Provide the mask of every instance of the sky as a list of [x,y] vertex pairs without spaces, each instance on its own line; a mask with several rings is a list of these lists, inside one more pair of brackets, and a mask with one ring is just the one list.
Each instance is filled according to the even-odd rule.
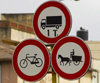
[[[70,0],[64,0],[60,2],[62,3],[70,10],[72,17],[72,27],[69,35],[76,35],[76,31],[79,30],[79,29],[81,26],[89,31],[89,40],[92,41],[100,41],[100,0],[82,0],[78,1]],[[0,0],[0,14],[3,13],[35,13],[36,9],[43,3],[49,0],[8,0],[10,1],[6,0]]]

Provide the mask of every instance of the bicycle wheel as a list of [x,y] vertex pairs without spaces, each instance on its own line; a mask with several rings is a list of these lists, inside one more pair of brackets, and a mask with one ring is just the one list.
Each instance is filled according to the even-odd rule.
[[23,59],[20,61],[20,65],[22,68],[26,68],[28,64],[29,63],[25,60],[27,59]]
[[40,58],[38,58],[35,60],[36,64],[35,62],[36,67],[41,67],[43,63],[42,59]]

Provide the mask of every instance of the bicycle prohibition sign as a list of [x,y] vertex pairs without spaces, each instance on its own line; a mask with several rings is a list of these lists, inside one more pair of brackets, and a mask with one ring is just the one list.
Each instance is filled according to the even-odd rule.
[[15,71],[18,75],[18,76],[27,81],[36,81],[44,77],[48,71],[50,63],[50,60],[49,53],[46,47],[41,41],[32,39],[29,39],[22,41],[17,47],[15,50],[13,57],[13,66],[15,70]]
[[[40,58],[35,57],[37,56],[37,54],[33,54],[36,56],[27,56],[30,54],[26,54],[26,55],[25,59],[21,59],[20,64],[20,65],[22,68],[26,68],[28,65],[28,63],[33,64],[37,67],[41,67],[43,63],[42,59]],[[31,58],[32,60],[33,61],[30,60]]]

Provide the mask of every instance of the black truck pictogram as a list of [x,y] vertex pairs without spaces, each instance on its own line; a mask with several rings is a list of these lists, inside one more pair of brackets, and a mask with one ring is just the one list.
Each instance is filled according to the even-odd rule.
[[41,22],[41,28],[44,29],[47,27],[56,27],[56,29],[59,29],[60,26],[62,26],[62,16],[47,16],[46,19],[42,19]]

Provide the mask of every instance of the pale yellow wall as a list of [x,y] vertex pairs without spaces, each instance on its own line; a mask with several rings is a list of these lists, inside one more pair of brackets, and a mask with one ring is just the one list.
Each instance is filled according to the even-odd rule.
[[79,79],[73,80],[67,80],[60,77],[59,82],[60,83],[91,83],[92,82],[91,77],[91,72],[87,72],[86,74]]
[[[92,76],[89,76],[93,79],[91,79],[91,83],[100,83],[100,42],[94,41],[89,41],[85,43],[88,43],[88,45],[90,48],[92,56],[91,64],[91,68],[92,72],[91,71]],[[95,71],[95,75],[93,75],[94,73]],[[97,74],[99,75],[96,75]]]
[[94,70],[98,70],[96,71],[100,72],[100,60],[92,59],[92,63],[91,68]]
[[24,81],[24,83],[34,83],[36,82],[32,82]]
[[67,80],[60,77],[59,82],[60,83],[78,83],[80,81],[76,80],[74,80],[70,81],[72,80]]
[[85,43],[87,43],[91,51],[92,57],[92,58],[99,59],[100,61],[100,42],[98,41],[99,42],[95,41],[88,41]]
[[47,74],[44,78],[39,81],[35,82],[36,83],[52,83],[52,74]]
[[47,74],[47,75],[42,78],[44,79],[41,79],[35,82],[31,82],[25,81],[19,77],[17,77],[18,81],[17,79],[17,83],[52,83],[52,74]]
[[23,83],[24,82],[18,75],[17,79],[17,83]]
[[21,31],[15,29],[11,29],[11,40],[20,41],[27,39],[31,39],[30,38],[34,39],[35,38],[34,34],[29,33]]
[[17,77],[17,83],[33,83],[35,82],[31,82],[25,81],[19,77]]
[[91,83],[92,82],[91,73],[92,72],[87,72],[84,76],[80,78],[80,83]]

